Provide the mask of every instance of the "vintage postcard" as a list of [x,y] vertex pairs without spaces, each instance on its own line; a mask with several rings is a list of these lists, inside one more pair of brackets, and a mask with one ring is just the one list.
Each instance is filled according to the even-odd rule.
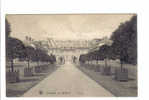
[[138,97],[138,91],[137,64],[137,14],[6,14],[5,20],[6,40],[6,96],[9,97]]

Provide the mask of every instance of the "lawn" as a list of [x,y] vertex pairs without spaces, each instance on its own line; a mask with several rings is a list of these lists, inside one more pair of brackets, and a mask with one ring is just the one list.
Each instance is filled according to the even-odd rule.
[[[128,70],[129,81],[128,82],[124,82],[116,81],[114,78],[114,68],[116,67],[120,67],[120,64],[116,62],[112,61],[111,61],[107,63],[111,66],[112,74],[113,75],[108,76],[102,75],[101,72],[96,72],[93,70],[86,68],[84,67],[91,66],[93,65],[91,64],[80,64],[82,65],[78,64],[76,65],[79,69],[92,79],[109,91],[114,95],[117,97],[136,97],[138,93],[137,94],[138,89],[137,82],[137,66],[128,64],[124,64],[125,69],[126,68],[128,68],[129,72]],[[104,62],[102,61],[100,61],[98,65],[99,66],[103,67],[104,66]]]
[[[15,70],[19,70],[20,72],[20,82],[14,83],[6,83],[6,96],[9,97],[19,97],[21,96],[27,91],[37,84],[47,76],[51,74],[53,72],[58,68],[58,65],[54,64],[50,64],[40,63],[41,66],[49,66],[48,70],[45,71],[41,73],[34,73],[34,75],[29,77],[24,77],[24,73],[23,69],[28,66],[27,65],[27,63],[26,62],[22,63],[24,62],[20,63],[15,63],[14,68]],[[34,68],[34,67],[38,64],[34,63],[29,64]],[[6,66],[7,72],[10,69],[9,64],[7,64],[7,68]]]

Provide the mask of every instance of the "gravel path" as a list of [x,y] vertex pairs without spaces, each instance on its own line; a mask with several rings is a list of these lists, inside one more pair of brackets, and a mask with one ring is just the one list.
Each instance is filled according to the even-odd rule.
[[76,66],[69,62],[65,62],[67,63],[63,65],[53,73],[46,78],[38,84],[32,88],[23,95],[25,97],[111,97],[113,96],[110,92],[106,90],[101,86],[98,84],[93,80],[87,76],[77,68],[76,67]]

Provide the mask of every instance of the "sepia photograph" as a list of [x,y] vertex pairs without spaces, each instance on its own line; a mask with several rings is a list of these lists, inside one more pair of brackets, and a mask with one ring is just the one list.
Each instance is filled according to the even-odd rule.
[[102,14],[97,14],[5,14],[5,23],[6,65],[5,67],[6,71],[6,97],[138,97],[138,80],[137,45],[137,14],[132,13],[128,14]]

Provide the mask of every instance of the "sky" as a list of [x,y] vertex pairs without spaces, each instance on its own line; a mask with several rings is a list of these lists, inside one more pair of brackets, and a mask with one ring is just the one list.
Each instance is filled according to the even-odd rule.
[[57,15],[39,15],[41,14],[33,15],[18,15],[10,14],[6,16],[6,17],[11,26],[11,36],[23,40],[25,39],[25,36],[29,36],[33,38],[35,40],[43,40],[48,38],[52,38],[58,40],[89,40],[97,38],[110,37],[112,33],[112,32],[116,30],[120,24],[126,21],[130,20],[130,18],[134,15],[130,14],[81,14],[71,15],[67,14]]

